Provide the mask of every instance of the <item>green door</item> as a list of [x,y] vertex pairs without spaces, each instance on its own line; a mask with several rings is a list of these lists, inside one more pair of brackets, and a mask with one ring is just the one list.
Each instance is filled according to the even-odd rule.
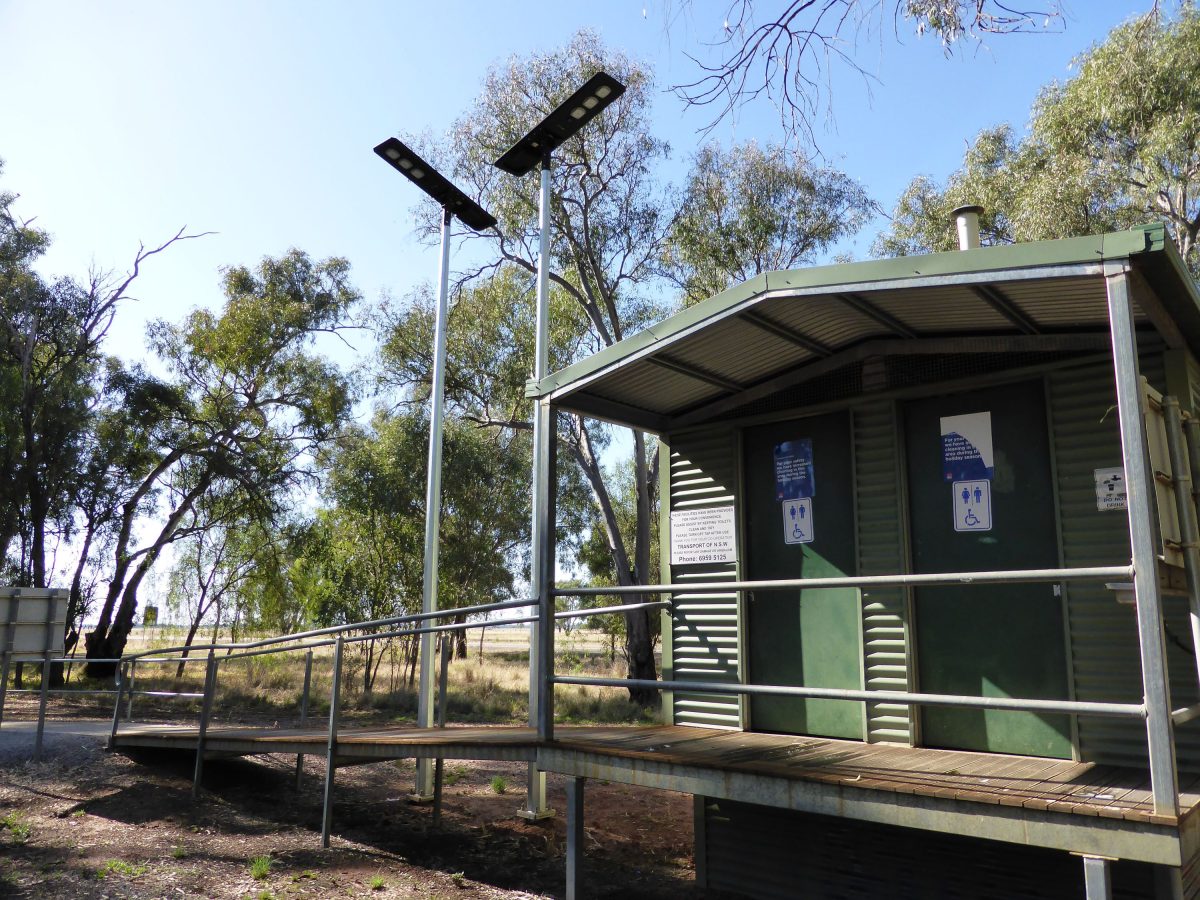
[[[856,557],[853,506],[851,433],[848,413],[839,413],[752,428],[744,433],[744,474],[746,544],[745,577],[755,580],[845,576],[854,573]],[[750,683],[858,689],[862,686],[859,591],[853,589],[791,590],[756,591],[747,597],[747,652]],[[863,739],[863,714],[861,702],[779,697],[751,697],[751,725],[755,730],[858,739]]]
[[[1035,381],[910,402],[904,408],[913,566],[917,573],[1052,568],[1059,566],[1053,490],[1042,382]],[[915,591],[915,631],[919,691],[996,697],[1066,699],[1068,688],[1062,603],[1054,584],[927,587]],[[926,746],[1069,758],[1072,750],[1068,717],[1059,715],[926,707],[921,712],[922,742]],[[990,444],[991,476],[965,470],[980,462],[956,447]],[[957,431],[974,437],[956,446]]]

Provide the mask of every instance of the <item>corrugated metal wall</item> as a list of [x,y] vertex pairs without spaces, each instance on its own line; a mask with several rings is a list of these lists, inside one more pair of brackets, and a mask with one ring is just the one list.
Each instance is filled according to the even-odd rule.
[[[841,898],[969,898],[981,900],[1011,900],[1015,898],[1084,898],[1083,862],[1065,852],[794,812],[728,801],[707,800],[704,804],[703,845],[696,848],[698,871],[704,871],[708,888],[754,898]],[[1112,866],[1114,897],[1123,900],[1154,897],[1154,871],[1148,864],[1119,861]]]
[[[693,680],[739,683],[739,620],[737,591],[685,595],[676,599],[671,635],[672,678],[682,681]],[[736,501],[737,444],[735,432],[728,429],[670,437],[670,510],[731,505]],[[676,692],[673,698],[673,720],[675,724],[739,728],[741,721],[739,696]],[[671,566],[671,582],[736,580],[737,565],[731,564]]]
[[[1049,393],[1058,482],[1064,563],[1070,567],[1128,563],[1130,556],[1127,519],[1122,512],[1096,510],[1094,469],[1121,465],[1122,460],[1111,365],[1104,363],[1060,371],[1049,375]],[[1134,606],[1117,602],[1116,595],[1101,585],[1073,585],[1066,588],[1076,699],[1090,701],[1141,702],[1142,684]],[[1082,759],[1125,765],[1147,766],[1146,728],[1136,721],[1081,717],[1078,724]],[[1186,597],[1165,597],[1172,704],[1177,707],[1194,702],[1197,693],[1194,657],[1191,651]],[[1191,723],[1177,730],[1178,757],[1181,767],[1200,769],[1200,729]],[[1159,353],[1148,353],[1141,361],[1142,373],[1156,388],[1163,388],[1163,370]]]
[[[884,401],[856,408],[853,415],[858,539],[858,568],[861,575],[895,574],[905,571],[902,502],[897,488],[899,456],[897,412],[894,402]],[[871,589],[862,594],[862,619],[865,684],[867,690],[905,691],[910,688],[906,595],[902,589]],[[906,705],[876,703],[867,705],[867,741],[911,743],[913,736],[911,713]]]

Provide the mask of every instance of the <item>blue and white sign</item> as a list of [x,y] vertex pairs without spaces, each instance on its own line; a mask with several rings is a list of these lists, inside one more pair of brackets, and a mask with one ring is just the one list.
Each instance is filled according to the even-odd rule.
[[948,482],[971,480],[992,480],[994,471],[994,462],[990,411],[940,418],[944,480]]
[[800,544],[811,543],[814,539],[814,528],[811,497],[783,501],[782,506],[785,544]]
[[790,500],[815,497],[815,491],[812,442],[809,437],[777,444],[774,449],[774,462],[777,500]]
[[991,494],[990,496],[991,481],[984,479],[979,480],[957,481],[953,482],[954,516],[954,529],[959,532],[984,532],[992,530]]

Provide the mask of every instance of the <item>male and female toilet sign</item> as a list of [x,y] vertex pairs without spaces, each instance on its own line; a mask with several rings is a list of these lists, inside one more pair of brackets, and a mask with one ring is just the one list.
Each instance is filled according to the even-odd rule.
[[[951,484],[953,527],[956,532],[989,532],[993,527],[991,486],[994,473],[994,459],[990,411],[941,417],[940,428],[943,478]],[[815,540],[814,506],[815,480],[812,439],[802,438],[777,444],[774,449],[776,499],[781,505],[784,544],[807,544]]]
[[994,469],[990,411],[945,417],[940,418],[943,473],[944,480],[952,484],[953,530],[960,532],[984,532],[992,530],[991,485]]
[[809,437],[777,444],[774,449],[776,500],[782,503],[784,544],[802,544],[811,543],[815,536],[813,517],[813,498],[815,494],[815,478],[812,443]]

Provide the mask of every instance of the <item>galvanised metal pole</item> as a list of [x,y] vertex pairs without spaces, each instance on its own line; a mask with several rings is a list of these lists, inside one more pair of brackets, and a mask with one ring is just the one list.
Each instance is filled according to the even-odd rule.
[[1105,267],[1108,309],[1113,349],[1115,381],[1127,491],[1128,514],[1144,696],[1147,718],[1147,735],[1152,793],[1156,815],[1178,816],[1178,786],[1165,649],[1165,634],[1159,589],[1154,520],[1157,507],[1146,439],[1144,397],[1140,378],[1128,275],[1124,265]]
[[218,662],[215,651],[210,649],[208,654],[205,678],[205,687],[197,735],[195,766],[192,790],[192,799],[195,800],[199,795],[202,776],[207,729],[212,712],[216,689]]
[[[536,291],[534,381],[539,382],[547,375],[549,348],[549,263],[552,160],[548,152],[543,158],[540,175],[539,220],[539,250]],[[544,474],[548,468],[546,430],[547,425],[541,413],[542,404],[535,398],[533,416],[533,449],[530,583],[532,596],[544,603],[554,585],[542,583],[542,555],[544,551],[540,540]],[[530,627],[529,674],[529,725],[538,728],[544,702],[541,657],[543,650],[540,624]],[[533,763],[529,763],[525,809],[520,811],[526,818],[541,818],[548,815],[545,796],[546,787],[545,776]]]
[[[437,610],[438,547],[441,506],[441,489],[443,405],[447,334],[450,233],[452,213],[443,209],[438,297],[435,322],[435,341],[430,404],[430,434],[428,459],[422,610],[425,614]],[[420,668],[418,706],[418,727],[431,728],[434,722],[434,682],[433,635],[428,633],[421,635],[419,649]],[[430,759],[420,759],[416,765],[415,794],[417,799],[427,799],[432,796],[432,769]]]
[[122,705],[122,695],[125,684],[125,675],[127,671],[128,663],[118,664],[115,674],[116,686],[116,696],[113,716],[107,748],[112,751],[115,744],[115,740],[118,730]]

